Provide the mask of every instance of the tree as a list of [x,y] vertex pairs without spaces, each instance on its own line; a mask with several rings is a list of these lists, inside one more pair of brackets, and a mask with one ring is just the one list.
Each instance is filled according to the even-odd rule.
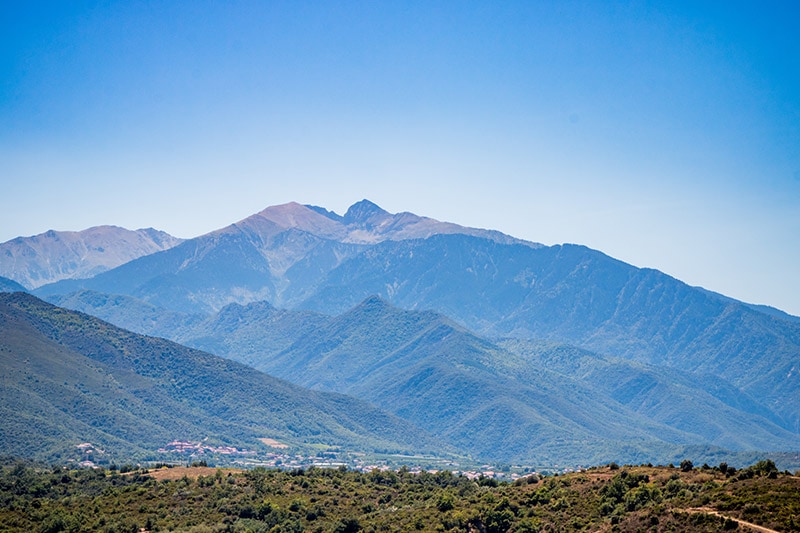
[[683,460],[680,464],[680,468],[682,472],[690,472],[694,467],[692,461],[685,459],[687,460]]
[[333,531],[335,533],[357,533],[361,528],[360,524],[358,520],[354,518],[344,518],[335,524]]

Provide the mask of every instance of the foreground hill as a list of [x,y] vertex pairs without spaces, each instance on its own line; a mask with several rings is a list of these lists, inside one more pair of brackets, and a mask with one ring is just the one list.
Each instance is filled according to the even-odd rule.
[[778,472],[771,462],[765,461],[739,471],[724,465],[699,469],[685,462],[683,467],[606,467],[542,479],[534,474],[509,484],[486,478],[471,479],[446,472],[413,474],[406,470],[368,473],[318,469],[282,471],[260,469],[242,472],[196,468],[179,468],[124,474],[91,470],[72,471],[13,464],[0,468],[0,529],[10,532],[47,531],[293,531],[347,532],[367,531],[546,532],[560,531],[675,532],[715,533],[735,530],[767,533],[800,531],[800,478]]
[[0,450],[29,457],[66,457],[80,443],[90,442],[114,456],[157,457],[155,450],[176,439],[202,440],[257,449],[260,438],[271,438],[292,444],[322,444],[365,450],[413,451],[431,449],[435,442],[416,427],[362,402],[345,396],[306,390],[245,366],[160,339],[133,334],[95,318],[47,304],[25,293],[0,294],[0,360],[3,376],[0,410],[4,422],[0,430]]
[[29,237],[19,237],[0,244],[0,275],[13,279],[27,288],[32,289],[64,279],[88,278],[140,257],[170,248],[183,241],[164,232],[148,228],[133,231],[113,226],[98,226],[78,232],[66,231],[52,231]]

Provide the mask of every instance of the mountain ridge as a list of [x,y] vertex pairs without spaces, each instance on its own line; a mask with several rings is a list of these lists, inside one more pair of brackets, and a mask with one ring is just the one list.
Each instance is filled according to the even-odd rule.
[[11,279],[4,277],[0,276],[0,292],[29,292],[26,288],[17,282]]
[[49,231],[29,237],[18,237],[0,244],[0,275],[13,279],[28,289],[34,289],[43,285],[66,279],[88,278],[140,257],[170,248],[183,241],[164,232],[149,228],[130,230],[116,226],[96,226],[80,231]]
[[[350,244],[372,244],[388,240],[402,240],[426,238],[432,235],[453,233],[479,236],[500,242],[524,244],[535,248],[542,245],[509,236],[497,231],[466,227],[405,212],[391,214],[369,200],[364,199],[350,206],[343,217],[318,206],[308,206],[293,202],[269,207],[234,224],[213,232],[220,233],[245,229],[265,240],[275,235],[276,230],[297,229],[321,238],[338,240]],[[267,221],[275,226],[265,225]]]
[[[268,208],[228,226],[183,242],[170,249],[139,258],[121,266],[117,277],[114,272],[101,273],[90,280],[67,280],[40,287],[37,295],[63,294],[85,288],[116,294],[128,294],[157,305],[168,307],[168,298],[181,304],[171,306],[176,310],[187,311],[194,309],[212,313],[231,302],[246,303],[265,299],[282,306],[290,306],[306,298],[328,271],[377,242],[425,238],[440,234],[475,234],[492,241],[521,243],[525,246],[536,247],[540,245],[513,238],[496,231],[468,228],[407,213],[391,215],[380,209],[381,223],[367,228],[356,225],[349,226],[314,209],[293,202]],[[163,270],[160,279],[148,279],[148,271]],[[226,269],[226,280],[220,279],[215,270]],[[216,286],[209,290],[208,284],[213,282]],[[119,289],[120,280],[125,288]]]
[[377,294],[398,307],[435,309],[481,335],[553,340],[628,359],[674,367],[693,372],[717,373],[754,396],[766,398],[784,418],[786,426],[796,432],[800,429],[800,375],[793,371],[800,356],[800,324],[761,312],[741,302],[721,300],[654,269],[639,269],[583,246],[565,245],[533,249],[514,245],[502,245],[464,235],[437,235],[425,240],[381,243],[329,270],[321,289],[299,307],[334,314],[349,308],[369,294]]

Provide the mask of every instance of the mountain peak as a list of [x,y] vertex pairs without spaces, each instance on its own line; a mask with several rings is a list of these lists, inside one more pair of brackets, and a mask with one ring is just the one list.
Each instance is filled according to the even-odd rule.
[[322,207],[318,206],[305,204],[304,206],[328,218],[337,222],[341,222],[344,218],[340,215],[339,215],[333,211],[330,211]]
[[366,298],[356,305],[340,315],[339,318],[349,322],[353,320],[359,321],[366,320],[370,322],[383,318],[400,315],[407,312],[394,306],[378,295],[374,294]]
[[357,223],[364,223],[376,216],[389,215],[389,213],[371,201],[364,199],[350,206],[343,218],[343,219],[346,224]]
[[288,202],[288,203],[271,206],[266,208],[257,214],[269,218],[288,218],[308,213],[308,207],[296,202]]
[[294,202],[268,207],[260,212],[219,231],[227,231],[244,228],[264,238],[268,235],[273,235],[292,228],[297,229],[326,238],[343,238],[345,231],[341,223],[336,221],[333,216],[322,213],[319,208],[315,208]]
[[395,308],[378,295],[370,295],[361,302],[356,308],[374,308],[391,309]]

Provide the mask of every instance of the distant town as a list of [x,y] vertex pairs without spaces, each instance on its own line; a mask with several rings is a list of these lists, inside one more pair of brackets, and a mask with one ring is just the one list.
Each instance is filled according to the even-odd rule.
[[[135,466],[148,467],[156,464],[173,466],[199,464],[206,466],[235,467],[249,469],[261,467],[287,469],[328,468],[340,468],[362,472],[385,471],[404,469],[413,474],[429,473],[434,474],[445,470],[472,480],[483,478],[512,481],[541,473],[530,467],[518,466],[472,465],[465,469],[460,463],[436,457],[394,455],[370,456],[366,454],[336,451],[322,451],[315,454],[291,453],[290,446],[273,439],[258,439],[276,451],[258,451],[222,445],[218,446],[186,440],[174,440],[156,450],[162,457],[158,460],[140,462]],[[78,465],[83,468],[97,468],[114,464],[106,456],[106,452],[97,446],[87,442],[76,445],[81,457]],[[568,473],[576,469],[555,467],[542,473]]]

